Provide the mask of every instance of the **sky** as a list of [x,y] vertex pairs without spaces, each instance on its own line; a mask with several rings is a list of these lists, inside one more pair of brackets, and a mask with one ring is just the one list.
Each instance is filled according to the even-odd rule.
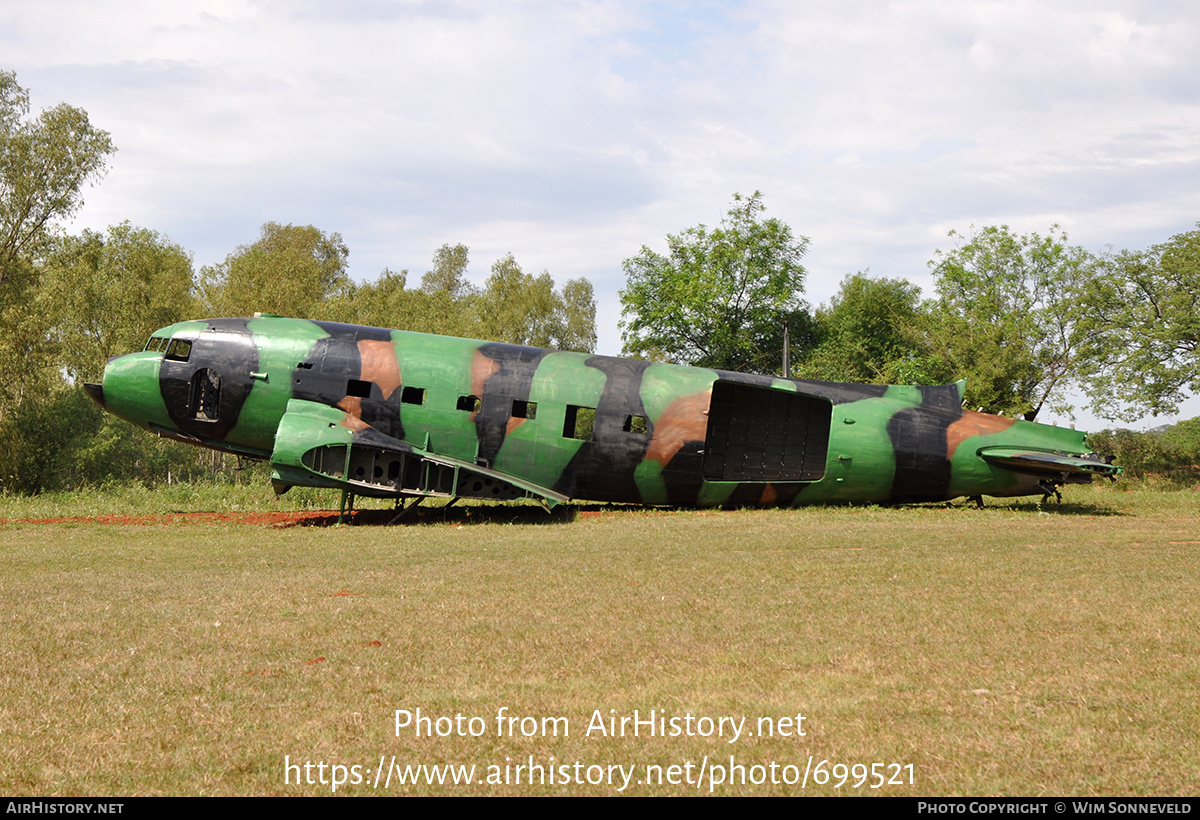
[[[828,301],[847,274],[908,278],[933,295],[928,261],[957,242],[947,234],[995,224],[1045,235],[1055,224],[1088,250],[1145,248],[1196,227],[1200,217],[1200,7],[1190,0],[998,0],[651,2],[644,0],[411,1],[359,0],[40,0],[0,4],[0,66],[30,90],[33,112],[64,102],[87,110],[92,124],[109,132],[118,150],[67,231],[101,230],[124,221],[160,232],[191,252],[198,270],[255,241],[265,221],[310,225],[345,238],[352,278],[373,280],[383,269],[408,270],[415,285],[442,244],[470,247],[470,277],[482,284],[493,262],[510,252],[526,272],[549,271],[558,283],[583,275],[596,286],[598,352],[618,355],[622,262],[646,246],[665,253],[667,236],[698,224],[717,225],[737,194],[762,191],[766,212],[808,239],[806,297],[812,306]],[[1111,426],[1079,408],[1075,420],[1084,430]],[[1200,399],[1191,399],[1178,417],[1200,416]],[[1143,429],[1177,417],[1144,420]]]

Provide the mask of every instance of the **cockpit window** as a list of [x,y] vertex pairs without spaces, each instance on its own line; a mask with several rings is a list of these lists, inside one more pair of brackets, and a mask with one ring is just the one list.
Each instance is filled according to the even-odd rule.
[[152,336],[147,343],[144,350],[150,352],[158,352],[163,351],[166,347],[169,340],[163,337]]
[[186,362],[189,358],[192,345],[191,341],[177,338],[171,340],[166,350],[165,358],[170,360],[177,361]]

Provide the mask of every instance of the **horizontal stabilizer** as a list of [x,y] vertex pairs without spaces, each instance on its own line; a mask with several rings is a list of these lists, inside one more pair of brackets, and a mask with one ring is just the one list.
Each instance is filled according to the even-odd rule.
[[1009,447],[994,447],[981,449],[978,454],[990,463],[1019,472],[1039,475],[1062,476],[1101,476],[1114,478],[1123,472],[1123,468],[1109,463],[1099,456],[1072,456],[1056,453],[1016,449]]

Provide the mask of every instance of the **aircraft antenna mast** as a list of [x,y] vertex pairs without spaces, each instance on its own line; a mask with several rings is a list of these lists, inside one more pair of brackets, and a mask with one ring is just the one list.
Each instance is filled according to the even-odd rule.
[[790,344],[788,323],[784,322],[783,355],[782,374],[783,378],[791,378],[790,371]]

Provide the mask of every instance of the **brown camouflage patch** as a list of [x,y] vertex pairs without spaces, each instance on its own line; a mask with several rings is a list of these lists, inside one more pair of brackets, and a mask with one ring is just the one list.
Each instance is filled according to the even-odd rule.
[[361,360],[361,379],[375,383],[380,387],[385,401],[401,385],[402,380],[394,346],[391,342],[364,339],[357,342]]
[[486,381],[500,370],[500,363],[476,349],[473,359],[471,373],[471,387],[473,395],[482,398]]
[[1015,419],[1002,417],[971,411],[964,410],[961,417],[947,428],[947,459],[952,458],[958,446],[968,438],[1002,432],[1008,429],[1015,423]]
[[361,398],[347,396],[338,402],[337,406],[346,411],[346,416],[340,424],[354,431],[364,430],[370,426],[361,419]]
[[653,436],[646,454],[646,459],[657,461],[665,467],[669,464],[679,450],[689,441],[704,441],[706,436],[707,417],[711,396],[711,391],[682,397],[672,402],[654,423]]

